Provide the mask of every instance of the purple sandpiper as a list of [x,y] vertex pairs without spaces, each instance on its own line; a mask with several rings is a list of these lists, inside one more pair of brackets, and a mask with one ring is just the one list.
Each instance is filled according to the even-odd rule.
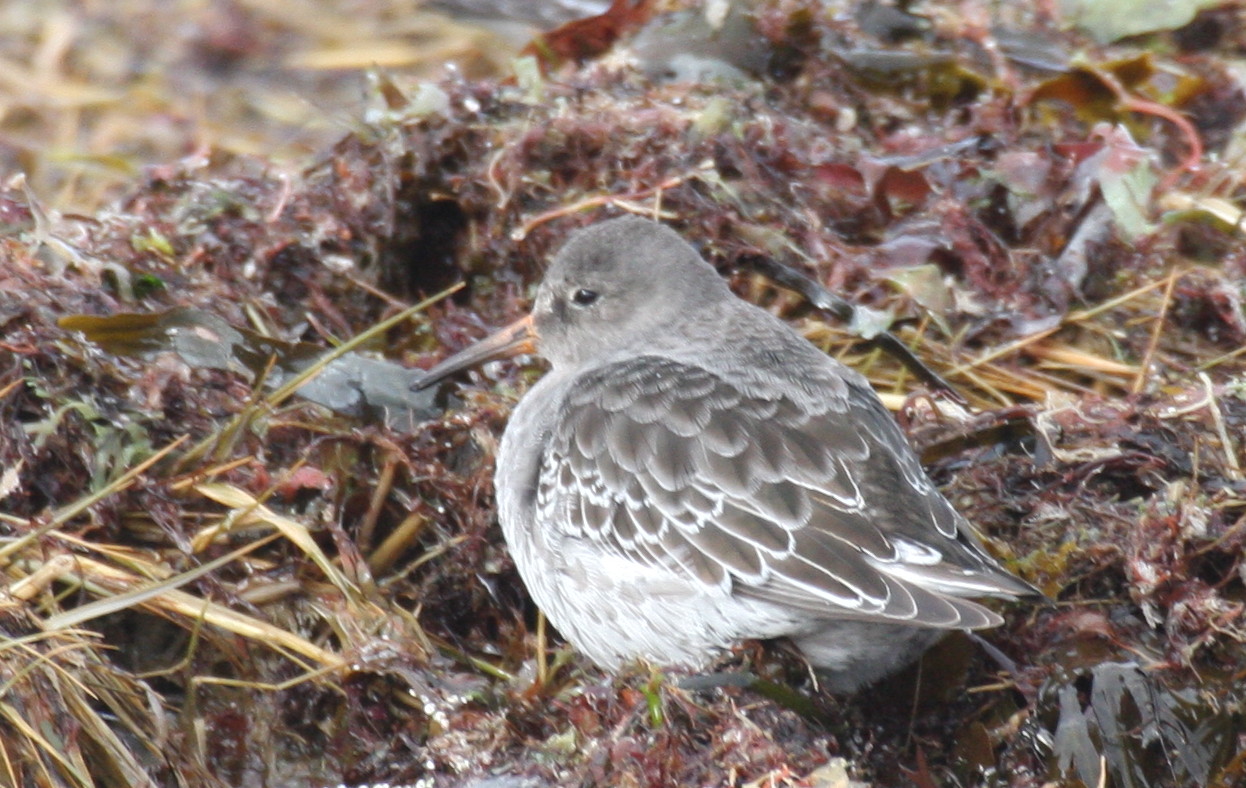
[[576,231],[549,265],[530,316],[437,365],[415,384],[420,388],[488,358],[534,346],[553,366],[514,409],[498,452],[495,479],[501,526],[520,575],[536,602],[571,645],[608,670],[640,658],[662,666],[702,667],[742,640],[788,637],[835,691],[852,691],[904,667],[948,631],[996,627],[1003,619],[971,598],[1015,598],[1038,593],[986,555],[970,526],[930,481],[895,420],[863,377],[822,353],[775,316],[736,297],[708,263],[672,229],[645,219],[624,216]]

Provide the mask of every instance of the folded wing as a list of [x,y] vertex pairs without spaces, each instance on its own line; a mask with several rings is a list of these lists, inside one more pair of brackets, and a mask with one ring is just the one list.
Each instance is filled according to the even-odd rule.
[[945,628],[980,628],[1000,623],[997,615],[964,597],[1027,595],[1034,589],[1001,569],[981,551],[964,521],[930,483],[890,414],[864,382],[849,378],[847,386],[829,387],[825,398],[797,401],[777,387],[734,383],[706,369],[658,356],[642,356],[589,371],[572,389],[548,446],[538,491],[539,522],[569,523],[566,538],[591,540],[620,557],[694,578],[708,589],[771,601],[821,617],[879,621]]

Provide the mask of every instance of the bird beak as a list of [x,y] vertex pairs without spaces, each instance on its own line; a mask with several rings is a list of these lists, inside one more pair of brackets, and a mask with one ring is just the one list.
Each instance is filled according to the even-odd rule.
[[536,352],[536,334],[532,316],[529,315],[492,334],[488,337],[445,359],[428,370],[411,385],[412,390],[425,389],[458,372],[496,358]]

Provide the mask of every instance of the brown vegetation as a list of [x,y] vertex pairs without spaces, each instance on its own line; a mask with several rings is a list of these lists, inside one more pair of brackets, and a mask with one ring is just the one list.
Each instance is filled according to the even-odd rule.
[[[572,785],[839,785],[844,757],[854,778],[883,785],[1226,785],[1242,782],[1246,507],[1246,256],[1241,243],[1243,93],[1224,63],[1246,48],[1243,7],[1227,3],[1160,31],[1101,46],[1035,7],[864,10],[770,0],[741,23],[660,14],[596,60],[520,64],[512,77],[374,78],[368,117],[297,175],[257,158],[205,155],[126,175],[124,197],[103,199],[123,181],[42,180],[52,159],[29,136],[5,161],[33,176],[8,180],[0,200],[0,778],[19,786],[431,784]],[[827,698],[781,650],[742,648],[715,678],[599,673],[542,628],[492,523],[491,460],[509,408],[540,367],[500,366],[422,399],[405,391],[410,374],[520,314],[544,260],[571,228],[625,211],[661,217],[702,248],[741,292],[797,322],[810,339],[864,372],[895,405],[946,491],[1012,569],[1046,590],[1054,604],[1004,609],[1009,625],[986,635],[1010,670],[958,637],[931,652],[920,671],[860,698]],[[804,272],[861,307],[854,326],[840,326],[754,272],[760,256]],[[905,367],[859,338],[887,325],[969,400],[969,412],[921,391]],[[265,52],[272,26],[203,27],[211,52]]]

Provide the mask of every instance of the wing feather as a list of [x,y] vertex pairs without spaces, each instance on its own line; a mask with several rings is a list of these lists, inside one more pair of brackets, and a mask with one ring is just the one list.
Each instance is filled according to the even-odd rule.
[[965,523],[928,480],[893,419],[864,382],[849,377],[848,386],[827,386],[825,399],[794,400],[791,392],[758,381],[744,382],[664,357],[643,356],[592,369],[569,389],[542,464],[540,507],[569,514],[569,518],[540,517],[538,521],[565,523],[567,537],[592,540],[599,548],[644,565],[662,567],[714,589],[794,607],[821,617],[916,623],[936,627],[981,627],[999,622],[994,613],[958,596],[1024,593],[1024,584],[999,569],[978,548]]

